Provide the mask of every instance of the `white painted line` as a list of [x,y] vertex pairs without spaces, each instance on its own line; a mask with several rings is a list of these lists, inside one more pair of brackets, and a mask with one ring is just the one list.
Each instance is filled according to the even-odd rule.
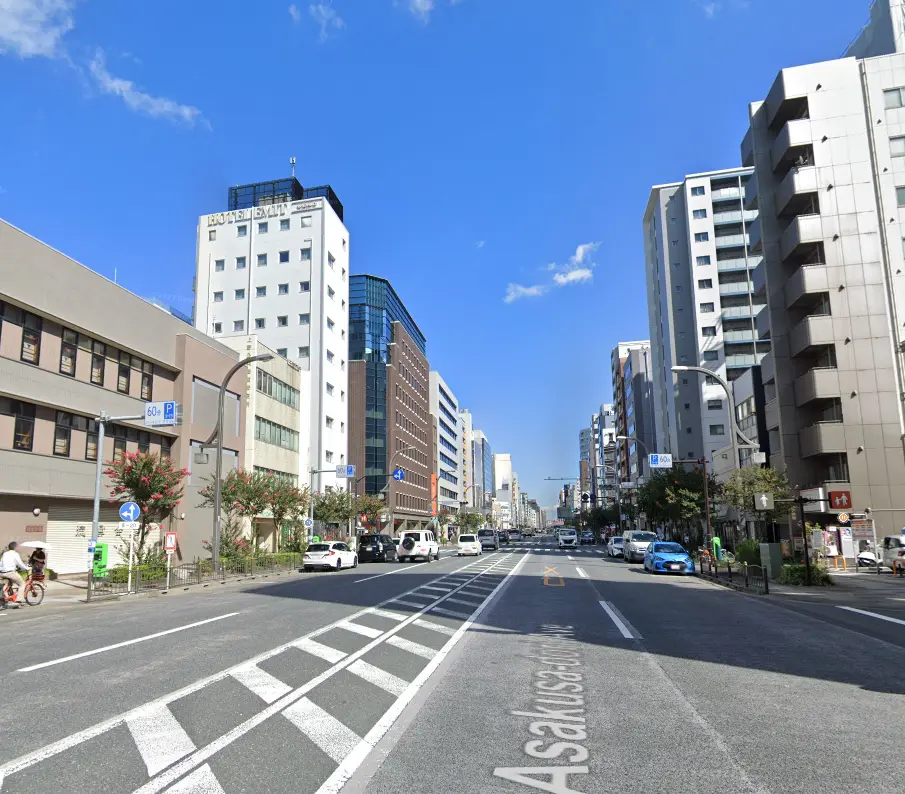
[[292,688],[269,673],[263,670],[256,665],[250,665],[234,670],[230,675],[267,703],[272,703],[287,694]]
[[590,578],[588,576],[582,568],[576,566],[576,570],[580,577],[586,579]]
[[134,740],[138,750],[147,768],[148,776],[153,776],[195,750],[195,745],[180,724],[165,705],[157,705],[142,711],[127,720],[126,724]]
[[846,606],[841,606],[837,605],[838,608],[848,611],[876,618],[885,621],[901,625],[905,625],[905,620],[895,618],[877,613]]
[[339,623],[337,628],[343,629],[347,631],[355,633],[373,639],[380,636],[384,633],[382,630],[346,621]]
[[359,583],[368,581],[386,576],[404,572],[405,570],[409,570],[415,567],[426,564],[427,563],[419,563],[414,565],[410,564],[402,568],[371,576],[356,580],[352,583]]
[[408,682],[391,673],[389,673],[360,659],[348,666],[347,670],[351,673],[398,697],[403,693],[408,686]]
[[336,763],[340,763],[360,742],[360,738],[346,726],[307,698],[302,698],[283,711],[284,715]]
[[224,790],[220,785],[209,765],[205,764],[185,778],[166,790],[166,794],[225,794]]
[[452,603],[459,604],[473,608],[477,607],[482,597],[479,596],[477,601],[473,600],[468,600],[457,598],[451,597],[445,600],[448,603]]
[[462,595],[478,597],[482,599],[486,597],[486,591],[479,591],[471,587],[466,587],[458,592]]
[[428,629],[451,636],[455,635],[456,629],[419,618],[414,621],[414,625],[427,629]]
[[626,626],[613,609],[607,602],[602,600],[598,602],[611,619],[619,630],[623,637],[630,639],[634,639],[635,638],[631,631]]
[[339,662],[348,655],[344,652],[330,647],[309,639],[303,639],[292,644],[294,647],[318,657],[332,664]]
[[420,610],[424,608],[427,605],[423,603],[418,603],[400,598],[396,598],[391,602],[398,604],[411,607]]
[[386,618],[400,622],[405,620],[407,616],[406,615],[388,610],[378,609],[371,609],[370,613],[380,617]]
[[447,593],[452,591],[455,587],[454,585],[446,587],[430,585],[426,585],[417,589],[424,590],[428,590],[437,591],[443,593]]
[[429,660],[436,655],[437,651],[429,647],[413,641],[394,635],[387,640],[387,644]]
[[436,613],[452,617],[459,619],[468,619],[470,616],[470,614],[452,610],[445,609],[440,607],[435,607],[429,611]]
[[571,561],[574,561],[573,557],[571,555],[567,555],[567,559]]
[[17,672],[29,672],[60,664],[77,659],[132,645],[200,626],[238,615],[239,611],[227,614],[148,635],[65,657],[19,669]]

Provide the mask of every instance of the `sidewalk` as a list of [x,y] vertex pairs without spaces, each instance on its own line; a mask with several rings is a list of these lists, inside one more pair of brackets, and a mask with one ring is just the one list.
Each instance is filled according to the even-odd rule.
[[890,572],[878,574],[874,572],[840,571],[829,570],[834,586],[809,587],[784,585],[771,581],[770,586],[770,595],[804,598],[848,604],[853,602],[866,600],[873,601],[905,600],[905,578],[893,577]]

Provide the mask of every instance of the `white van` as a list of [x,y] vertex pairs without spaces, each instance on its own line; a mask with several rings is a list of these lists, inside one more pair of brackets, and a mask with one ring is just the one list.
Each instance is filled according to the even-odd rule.
[[648,546],[659,539],[657,534],[650,532],[634,530],[628,530],[623,533],[623,553],[624,559],[628,562],[642,562]]
[[559,530],[558,535],[558,549],[577,547],[578,545],[578,539],[576,529],[565,527]]

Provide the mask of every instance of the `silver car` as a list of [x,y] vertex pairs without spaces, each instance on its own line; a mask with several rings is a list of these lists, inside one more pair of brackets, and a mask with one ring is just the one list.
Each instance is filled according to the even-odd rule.
[[627,562],[640,562],[644,560],[646,551],[651,542],[659,540],[657,534],[650,532],[629,530],[623,533],[623,556]]
[[622,536],[614,536],[608,541],[607,548],[607,555],[611,557],[619,557],[623,556],[623,546],[624,540]]

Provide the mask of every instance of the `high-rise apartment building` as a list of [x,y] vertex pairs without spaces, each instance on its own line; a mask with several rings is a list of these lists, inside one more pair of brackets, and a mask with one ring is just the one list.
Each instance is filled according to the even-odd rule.
[[592,431],[590,469],[590,494],[592,506],[603,506],[615,501],[617,476],[616,461],[617,444],[615,438],[617,432],[615,404],[602,404],[598,413],[592,415],[591,427]]
[[438,506],[454,513],[458,511],[463,500],[465,470],[463,458],[462,430],[460,421],[458,400],[439,372],[432,370],[429,375],[430,387],[430,411],[437,420],[437,429],[438,457],[436,475],[438,479]]
[[312,468],[320,471],[310,479],[314,490],[347,484],[334,476],[335,466],[347,462],[348,380],[348,319],[349,235],[343,221],[343,206],[330,186],[306,189],[294,177],[229,188],[226,210],[200,216],[198,224],[195,290],[195,327],[216,338],[255,333],[262,343],[311,373],[309,460]]
[[494,473],[492,449],[486,436],[481,430],[473,430],[472,437],[472,465],[475,472],[475,500],[471,503],[483,510],[490,509],[490,502],[494,494]]
[[579,460],[587,462],[590,460],[590,451],[592,435],[592,427],[582,428],[579,432]]
[[461,487],[462,491],[462,500],[467,506],[476,507],[475,494],[477,487],[472,453],[473,419],[469,409],[459,408],[459,426],[460,432],[459,445],[461,449],[462,473]]
[[638,481],[649,476],[647,465],[647,453],[658,451],[655,422],[655,400],[652,376],[652,357],[650,341],[620,342],[611,352],[611,364],[616,430],[615,437],[623,436],[630,440],[616,440],[616,465],[623,481]]
[[756,208],[743,205],[744,190],[753,172],[747,167],[687,175],[682,182],[653,186],[644,216],[643,225],[655,407],[656,449],[683,458],[709,457],[713,451],[724,446],[730,431],[727,395],[714,379],[687,372],[676,377],[670,369],[677,365],[703,366],[730,381],[761,359],[770,348],[769,341],[757,341],[753,319],[765,303],[752,289],[751,272],[761,259],[749,246],[749,231],[758,214]]
[[[355,465],[359,493],[376,494],[386,489],[388,505],[392,507],[394,532],[426,527],[431,519],[431,479],[432,435],[429,405],[429,367],[426,357],[426,338],[387,279],[367,275],[355,275],[350,278],[349,299],[349,461]],[[396,467],[405,470],[405,479],[397,482],[391,475]]]
[[761,338],[771,340],[774,352],[761,363],[772,466],[786,469],[791,484],[813,489],[810,497],[835,500],[807,505],[825,523],[832,523],[838,510],[872,511],[878,535],[897,534],[905,523],[905,476],[903,396],[905,392],[905,64],[905,2],[880,0],[873,5],[870,20],[843,58],[781,70],[763,100],[750,105],[750,128],[741,145],[743,163],[756,171],[756,183],[746,192],[746,211],[759,211],[760,219],[751,231],[751,247],[765,257],[752,276],[758,303],[767,304],[756,323]]
[[493,453],[493,459],[495,502],[495,520],[499,521],[498,528],[509,529],[513,513],[512,488],[512,481],[513,477],[511,455],[507,453]]

